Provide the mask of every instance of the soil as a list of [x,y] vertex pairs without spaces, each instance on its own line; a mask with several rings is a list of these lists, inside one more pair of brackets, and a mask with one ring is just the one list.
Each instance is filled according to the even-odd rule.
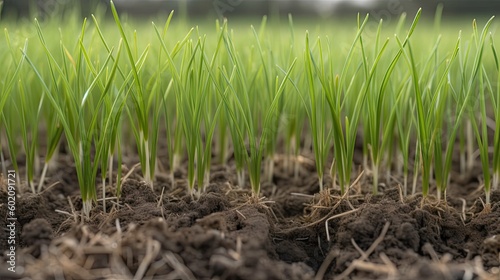
[[[372,196],[369,175],[364,174],[343,198],[335,188],[320,193],[314,167],[306,163],[301,166],[299,179],[284,171],[282,159],[276,159],[273,183],[263,183],[261,199],[252,198],[249,190],[235,187],[237,181],[233,164],[226,166],[214,165],[211,175],[211,183],[201,195],[193,195],[186,191],[185,170],[176,171],[175,187],[161,171],[152,189],[141,180],[138,169],[124,182],[119,205],[115,200],[108,200],[104,209],[100,200],[87,221],[80,216],[81,205],[75,171],[62,155],[60,168],[48,176],[47,185],[58,182],[40,194],[30,194],[25,186],[21,186],[16,205],[18,250],[16,275],[7,271],[7,230],[0,233],[0,247],[3,260],[0,265],[0,279],[298,279],[500,279],[500,191],[493,191],[491,209],[484,209],[476,170],[461,176],[453,176],[446,202],[437,202],[431,195],[424,200],[420,194],[403,197],[395,179],[388,182],[381,178],[381,193]],[[0,193],[0,217],[7,217],[5,182]],[[114,189],[107,189],[107,197],[114,197]],[[1,227],[6,228],[6,219],[1,219]]]

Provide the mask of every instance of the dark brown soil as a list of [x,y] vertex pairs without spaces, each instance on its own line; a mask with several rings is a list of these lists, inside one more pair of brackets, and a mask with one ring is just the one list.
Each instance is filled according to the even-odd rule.
[[[477,188],[479,183],[474,175],[457,177],[450,188],[446,202],[437,203],[431,196],[423,202],[420,194],[403,198],[395,183],[387,184],[381,195],[371,195],[369,177],[363,177],[351,191],[349,197],[341,197],[336,189],[319,194],[314,169],[304,166],[299,181],[283,171],[278,159],[273,183],[263,183],[262,199],[258,202],[250,200],[250,191],[234,188],[236,181],[233,168],[225,166],[215,166],[212,173],[212,184],[198,198],[187,193],[183,171],[178,172],[175,187],[160,175],[153,189],[141,182],[138,171],[124,182],[120,204],[109,199],[105,212],[100,201],[92,212],[90,220],[82,220],[80,214],[81,207],[75,173],[70,166],[51,176],[50,181],[60,183],[37,195],[25,193],[18,196],[16,211],[19,243],[17,268],[18,274],[8,273],[5,260],[0,265],[0,279],[288,279],[496,279],[500,279],[500,192],[493,192],[491,211],[484,210],[480,199],[483,195]],[[2,257],[6,259],[6,232],[2,231],[0,238]],[[0,202],[5,203],[7,194],[3,185],[0,194]],[[0,217],[7,217],[7,209],[4,203],[0,209]],[[6,219],[1,219],[1,227],[6,228]],[[113,196],[114,189],[107,190],[108,197]]]

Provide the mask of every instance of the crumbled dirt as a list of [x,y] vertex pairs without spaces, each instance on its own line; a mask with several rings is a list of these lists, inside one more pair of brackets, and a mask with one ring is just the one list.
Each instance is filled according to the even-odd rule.
[[[153,188],[142,182],[137,170],[123,185],[119,205],[115,199],[107,199],[105,210],[100,200],[92,211],[90,220],[82,219],[79,213],[81,206],[74,172],[69,166],[51,175],[51,183],[59,183],[39,194],[22,193],[17,199],[18,274],[8,273],[5,260],[0,265],[0,279],[182,279],[427,279],[500,279],[500,191],[493,192],[491,209],[484,209],[481,199],[484,195],[478,190],[477,174],[469,176],[457,176],[452,181],[446,202],[438,202],[431,196],[422,202],[422,195],[403,197],[396,183],[386,185],[381,194],[371,196],[368,176],[361,179],[356,187],[352,188],[348,197],[341,197],[337,189],[319,193],[314,167],[302,166],[299,179],[284,171],[281,161],[277,160],[273,182],[262,184],[262,199],[258,202],[250,200],[250,190],[235,188],[236,178],[233,166],[214,166],[210,185],[200,194],[186,192],[185,171],[178,171],[174,188],[166,176],[160,176]],[[6,194],[3,185],[0,189],[0,216],[7,217]],[[0,232],[1,257],[6,259],[7,232]],[[107,198],[114,196],[114,187],[106,191]],[[6,228],[6,219],[2,219],[2,228]]]

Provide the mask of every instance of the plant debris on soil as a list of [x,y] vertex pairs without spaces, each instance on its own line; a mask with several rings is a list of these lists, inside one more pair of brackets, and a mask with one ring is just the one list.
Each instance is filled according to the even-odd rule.
[[[180,170],[174,186],[160,175],[153,189],[142,182],[137,171],[124,182],[120,204],[110,199],[105,212],[100,201],[88,221],[81,221],[81,204],[74,172],[69,166],[52,175],[52,180],[59,183],[39,194],[24,193],[18,197],[16,206],[19,247],[17,254],[17,274],[9,273],[6,265],[7,235],[3,230],[0,241],[3,260],[1,266],[0,279],[291,279],[500,279],[500,192],[492,192],[492,211],[484,211],[480,192],[470,192],[476,182],[452,181],[447,203],[433,203],[431,196],[422,202],[422,195],[403,197],[396,181],[389,182],[381,195],[369,195],[370,184],[363,176],[351,189],[348,196],[340,197],[339,191],[331,190],[318,194],[319,189],[313,171],[303,167],[297,180],[285,172],[278,160],[273,183],[263,186],[263,198],[258,202],[249,200],[251,191],[236,188],[234,170],[227,166],[213,166],[212,183],[200,196],[189,194]],[[0,201],[6,201],[5,183],[1,184]],[[1,206],[0,215],[6,217],[6,206]],[[2,219],[2,228],[6,227],[6,219]],[[114,190],[108,190],[110,198]]]

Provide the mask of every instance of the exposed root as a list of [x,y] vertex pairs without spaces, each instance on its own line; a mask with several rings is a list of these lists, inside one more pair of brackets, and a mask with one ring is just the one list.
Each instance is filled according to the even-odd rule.
[[446,212],[446,210],[450,207],[447,203],[446,201],[438,199],[431,195],[426,196],[422,198],[420,202],[420,209],[422,209],[426,208],[429,210],[434,210],[438,212]]
[[70,207],[71,211],[72,212],[70,212],[59,210],[56,209],[55,212],[62,214],[68,215],[70,217],[66,219],[66,220],[62,222],[58,229],[56,233],[59,233],[63,227],[67,225],[78,224],[78,218],[79,216],[75,209],[70,197],[67,197],[68,203]]
[[[68,234],[52,241],[42,252],[42,256],[36,259],[27,254],[25,259],[26,265],[25,277],[36,280],[41,279],[167,279],[175,279],[192,280],[197,279],[189,268],[183,263],[182,258],[169,251],[163,252],[161,243],[150,234],[140,231],[138,227],[130,224],[127,231],[123,232],[118,220],[116,220],[116,232],[110,235],[92,232],[86,225],[78,227],[73,234]],[[237,245],[237,255],[241,250],[241,244]],[[106,266],[102,267],[103,262]]]
[[126,174],[126,175],[121,178],[121,182],[117,182],[120,183],[120,189],[123,189],[123,185],[130,176],[132,175],[136,168],[140,166],[140,163],[136,163],[138,164],[133,165]]
[[268,212],[274,218],[276,222],[279,222],[279,220],[271,206],[270,208],[269,204],[273,204],[276,202],[271,200],[267,200],[267,198],[263,196],[262,197],[255,194],[253,194],[249,196],[244,193],[243,195],[245,198],[243,202],[237,201],[236,206],[232,209],[238,212],[237,213],[243,217],[245,216],[237,209],[247,205],[252,205],[258,207],[260,207]]
[[37,193],[41,195],[51,189],[55,186],[61,183],[59,182],[61,181],[57,181],[53,183],[47,187],[43,190]]
[[[175,270],[168,275],[167,275],[166,279],[174,279],[191,280],[195,280],[196,278],[188,267],[187,267],[180,261],[178,259],[172,252],[166,252],[163,256],[163,258],[167,263],[171,267]],[[140,279],[142,278],[138,278],[136,279]]]
[[500,274],[500,270],[493,269],[489,272],[485,271],[483,266],[481,257],[477,256],[472,262],[461,264],[449,264],[454,258],[449,254],[445,254],[441,258],[433,248],[431,244],[427,243],[422,247],[423,251],[427,253],[431,257],[432,261],[429,265],[429,269],[438,270],[444,278],[450,278],[454,275],[462,274],[463,275],[462,279],[477,279],[488,280],[499,279]]
[[317,204],[316,204],[318,207],[327,208],[331,207],[333,204],[333,198],[334,198],[331,194],[330,189],[326,189],[324,190],[319,192],[318,195],[318,199],[319,197]]
[[[376,274],[388,275],[386,279],[397,279],[399,272],[394,265],[384,253],[381,253],[379,256],[385,264],[370,263],[365,261],[355,260],[352,263],[352,265],[355,269],[370,272]],[[343,278],[338,278],[341,279]]]
[[[107,279],[117,279],[120,275],[126,279],[131,279],[132,275],[127,267],[121,260],[120,254],[121,250],[120,246],[116,246],[116,239],[114,236],[108,237],[104,235],[92,233],[84,226],[79,229],[79,238],[66,236],[60,238],[51,243],[40,259],[27,259],[27,263],[32,264],[27,267],[27,274],[33,279],[45,279],[55,277],[55,279],[96,279],[100,277],[109,276]],[[97,258],[104,258],[108,260],[109,268],[93,268]]]
[[431,258],[434,262],[439,262],[440,258],[439,257],[430,243],[426,243],[422,248],[423,252],[426,252]]
[[157,203],[157,207],[159,208],[163,206],[163,199],[165,188],[166,187],[163,187],[161,193],[160,197],[159,198]]
[[[354,198],[354,196],[349,196],[349,193],[352,188],[357,185],[359,181],[362,177],[365,171],[362,171],[342,196],[335,196],[331,194],[331,190],[325,190],[319,194],[319,201],[311,205],[312,211],[309,215],[309,219],[316,220],[311,223],[304,226],[305,227],[309,227],[314,226],[323,222],[333,215],[337,209],[345,200],[351,209],[351,211],[347,211],[350,213],[356,210],[356,209],[350,202],[348,198]],[[322,214],[324,209],[329,209],[329,212],[325,215]],[[334,204],[332,203],[336,200],[337,202]]]
[[398,272],[393,270],[393,266],[386,266],[369,264],[365,262],[368,258],[375,250],[379,244],[383,241],[391,223],[386,222],[379,236],[365,252],[362,251],[353,239],[351,239],[352,245],[356,244],[355,248],[360,252],[361,256],[357,260],[353,261],[345,271],[341,274],[335,279],[344,279],[348,277],[355,269],[370,269],[370,271],[377,272],[375,271],[381,272],[381,271],[390,275],[394,275]]
[[328,222],[334,219],[338,218],[351,214],[360,210],[360,208],[356,208],[358,209],[355,209],[345,212],[335,215],[327,219],[326,219],[325,223],[325,227],[327,239],[330,244],[330,238],[328,226]]
[[278,224],[279,220],[274,211],[272,207],[265,205],[268,204],[273,204],[277,202],[270,200],[266,200],[266,196],[259,197],[255,195],[253,195],[249,197],[247,202],[243,204],[236,208],[239,208],[245,205],[257,205],[262,207],[272,215],[274,219]]
[[[107,213],[98,226],[99,229],[103,228],[105,225],[110,223],[112,219],[114,219],[115,216],[118,211],[117,207],[113,207],[110,211],[111,212]],[[119,226],[119,225],[120,224],[116,225]],[[117,219],[116,221],[118,221]]]
[[[159,253],[161,248],[161,245],[159,241],[151,239],[146,240],[146,251],[145,255],[140,264],[138,269],[135,274],[133,279],[138,280],[143,279],[147,269],[152,263]],[[171,261],[175,264],[171,266],[174,267],[174,271],[176,271],[178,266],[180,266],[178,262]],[[195,279],[193,278],[187,278],[190,279]],[[175,259],[176,261],[175,257],[172,259]]]
[[245,215],[243,215],[240,211],[236,209],[235,212],[243,218],[243,220],[246,220],[247,219]]
[[315,276],[314,280],[319,280],[324,279],[324,276],[327,270],[331,263],[339,254],[340,253],[339,250],[333,249],[332,249],[324,260]]
[[490,214],[492,210],[492,207],[490,203],[485,204],[483,205],[483,209],[480,213],[480,215],[483,215]]

